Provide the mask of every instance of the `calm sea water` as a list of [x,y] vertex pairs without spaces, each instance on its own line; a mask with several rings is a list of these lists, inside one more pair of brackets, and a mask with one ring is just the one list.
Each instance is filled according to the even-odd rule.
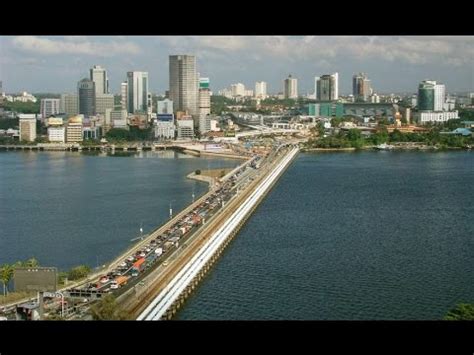
[[169,151],[163,152],[144,152],[139,154],[120,156],[89,155],[71,152],[0,152],[0,264],[36,257],[43,266],[56,266],[63,270],[83,263],[94,267],[108,262],[133,243],[129,240],[139,235],[141,225],[145,233],[164,223],[169,217],[170,202],[175,214],[191,202],[193,190],[197,198],[207,191],[207,184],[187,179],[186,175],[197,169],[212,169],[238,166],[239,161],[230,159],[198,158]]
[[178,319],[247,320],[296,319],[317,320],[439,319],[457,302],[474,302],[474,154],[469,152],[426,153],[422,152],[365,152],[357,153],[300,154],[227,249],[221,258],[178,314]]

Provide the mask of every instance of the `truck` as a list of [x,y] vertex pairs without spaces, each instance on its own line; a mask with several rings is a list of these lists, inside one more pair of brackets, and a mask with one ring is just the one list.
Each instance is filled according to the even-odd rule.
[[140,258],[133,264],[132,269],[133,270],[138,271],[138,272],[142,271],[145,265],[145,258]]
[[129,278],[128,276],[120,276],[116,278],[111,283],[110,289],[117,289],[122,286],[126,284]]

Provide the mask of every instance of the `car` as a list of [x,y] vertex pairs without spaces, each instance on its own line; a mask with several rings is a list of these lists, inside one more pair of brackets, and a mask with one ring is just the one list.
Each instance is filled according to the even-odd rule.
[[110,285],[110,289],[114,290],[119,288],[118,284],[116,282],[112,282],[111,287]]
[[128,261],[133,262],[134,260],[134,256],[129,256],[127,259]]
[[118,265],[121,267],[126,267],[127,265],[127,263],[125,261],[121,263]]
[[132,277],[135,277],[139,275],[139,272],[137,270],[133,270],[131,274]]
[[167,266],[168,265],[168,261],[166,259],[162,264],[163,266]]
[[109,278],[106,276],[100,278],[100,283],[104,284],[108,282],[109,282]]

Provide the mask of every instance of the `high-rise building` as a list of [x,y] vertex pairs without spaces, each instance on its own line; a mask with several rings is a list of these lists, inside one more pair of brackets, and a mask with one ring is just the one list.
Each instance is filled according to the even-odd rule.
[[61,126],[49,126],[47,132],[48,130],[48,139],[50,142],[63,143],[65,142],[65,127]]
[[284,80],[284,97],[286,98],[295,99],[298,97],[297,80],[296,78],[292,78],[291,73],[288,78]]
[[171,55],[169,58],[169,98],[173,101],[174,107],[174,112],[181,111],[186,111],[193,116],[197,118],[199,114],[198,79],[196,68],[196,57],[193,55]]
[[231,93],[232,97],[245,96],[245,88],[244,84],[240,83],[236,83],[238,84],[232,84],[231,87]]
[[78,87],[79,109],[79,113],[84,115],[87,117],[95,115],[96,111],[96,104],[95,83],[89,79],[85,78],[78,82]]
[[260,81],[255,83],[255,97],[258,98],[263,99],[267,98],[267,83],[263,81]]
[[365,73],[358,73],[360,74],[355,74],[353,77],[353,94],[356,101],[368,101],[368,99],[371,94],[371,88],[370,81]]
[[176,120],[177,132],[177,138],[180,139],[190,139],[194,138],[194,121],[191,115],[184,115],[180,118]]
[[200,80],[199,95],[199,117],[204,117],[210,114],[210,96],[209,79],[207,78],[201,78],[205,80]]
[[127,110],[128,96],[128,82],[126,81],[121,83],[121,109],[123,110]]
[[338,99],[338,73],[335,73],[331,75],[326,74],[315,78],[316,84],[316,99],[320,101],[333,101]]
[[419,83],[418,94],[418,111],[443,111],[443,106],[445,102],[445,86],[442,84],[438,84],[436,81],[426,80]]
[[163,99],[165,100],[157,101],[157,114],[173,114],[173,101],[172,101],[168,99]]
[[55,115],[60,113],[60,99],[41,99],[40,110],[40,112],[42,116],[42,120],[44,120],[52,115]]
[[109,109],[114,109],[114,95],[112,94],[96,94],[96,113],[99,114],[105,114],[106,110]]
[[102,94],[108,94],[109,92],[109,86],[108,82],[107,73],[105,69],[98,65],[94,65],[90,70],[90,80],[92,80],[95,84],[95,93],[99,95]]
[[128,102],[127,104],[129,113],[134,113],[139,112],[148,113],[151,95],[150,96],[149,89],[148,72],[133,71],[127,73],[128,83]]
[[79,112],[78,95],[76,94],[61,94],[60,103],[60,113],[64,113],[68,116],[73,116],[78,114]]
[[35,115],[29,114],[20,114],[19,117],[19,129],[20,141],[26,141],[31,142],[35,140],[36,138],[36,120]]

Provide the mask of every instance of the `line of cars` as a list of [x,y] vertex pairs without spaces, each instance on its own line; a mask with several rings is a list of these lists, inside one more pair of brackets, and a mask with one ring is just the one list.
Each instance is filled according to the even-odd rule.
[[[88,284],[85,289],[92,291],[113,292],[132,282],[141,274],[157,263],[166,254],[173,248],[178,248],[181,240],[190,236],[207,220],[215,214],[219,209],[223,207],[224,203],[231,199],[235,192],[232,188],[246,169],[246,167],[238,171],[212,194],[193,210],[184,216],[166,231],[161,235],[153,239],[146,245],[124,260],[113,270],[107,274],[100,277],[97,282]],[[167,262],[162,263],[165,267]]]

